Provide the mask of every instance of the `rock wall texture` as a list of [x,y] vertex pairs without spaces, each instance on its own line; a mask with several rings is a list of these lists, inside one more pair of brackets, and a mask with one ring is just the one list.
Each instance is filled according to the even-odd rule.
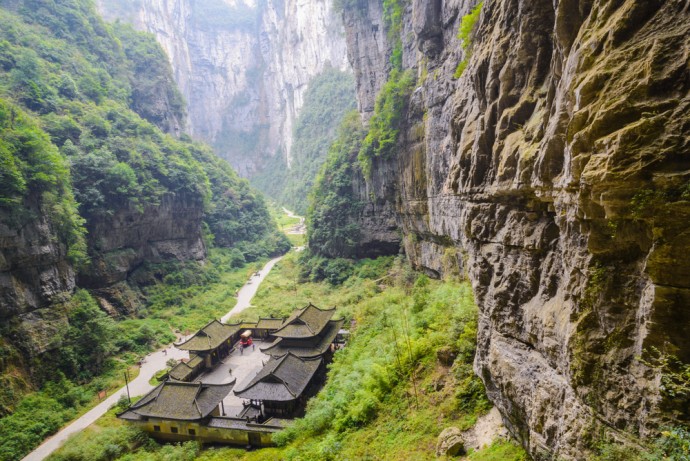
[[201,225],[204,214],[201,196],[187,197],[183,195],[168,194],[162,198],[159,205],[146,207],[142,210],[123,208],[106,218],[94,218],[87,221],[89,240],[89,246],[91,261],[88,268],[79,272],[77,285],[91,290],[98,300],[102,308],[113,316],[134,314],[141,301],[129,285],[128,280],[134,271],[145,262],[154,263],[171,260],[183,261],[192,260],[202,261],[206,255],[206,249],[202,240]]
[[30,358],[51,348],[51,340],[56,331],[66,325],[67,321],[65,313],[53,307],[69,299],[75,286],[75,274],[66,257],[66,247],[58,241],[56,230],[42,209],[41,201],[37,194],[28,198],[24,204],[26,212],[23,216],[11,216],[0,210],[0,330],[3,334],[10,329],[16,333],[12,339],[26,347],[25,351]]
[[[485,0],[466,52],[456,34],[462,19],[476,5],[466,0],[413,0],[405,5],[403,17],[403,67],[415,69],[419,80],[408,105],[404,129],[394,158],[374,160],[371,179],[356,178],[355,187],[370,204],[361,219],[364,239],[381,239],[381,229],[391,229],[390,216],[402,232],[405,249],[415,266],[437,276],[458,268],[470,278],[481,311],[475,368],[508,426],[536,459],[583,459],[602,429],[620,440],[654,435],[659,424],[690,420],[688,400],[681,397],[672,398],[661,382],[670,375],[649,356],[672,355],[690,363],[690,263],[683,255],[690,245],[687,223],[690,216],[690,4],[682,0],[618,1],[580,0]],[[381,1],[369,0],[344,13],[349,56],[356,75],[360,110],[365,121],[371,116],[376,94],[388,77],[391,47],[387,42]],[[459,78],[452,77],[463,58],[469,63]],[[396,243],[394,230],[388,242]]]
[[149,207],[142,211],[122,209],[107,219],[93,219],[88,222],[90,265],[77,273],[67,258],[66,249],[38,198],[32,196],[25,202],[26,212],[21,216],[10,216],[0,211],[0,334],[23,351],[27,360],[59,346],[54,341],[59,330],[67,326],[66,311],[60,306],[70,298],[77,285],[91,290],[105,310],[114,316],[134,314],[141,301],[128,283],[129,276],[145,262],[154,263],[169,260],[204,260],[205,248],[201,235],[201,223],[203,216],[203,205],[198,197],[194,199],[170,195],[163,198],[159,206]]
[[304,93],[310,80],[327,66],[349,70],[342,23],[332,10],[332,2],[321,0],[270,0],[266,2],[231,0],[215,0],[207,2],[191,0],[146,0],[123,7],[119,0],[98,0],[98,6],[105,17],[111,19],[120,18],[131,22],[139,29],[153,33],[171,58],[176,80],[188,105],[189,129],[191,134],[207,141],[243,175],[249,175],[273,155],[284,155],[289,163],[292,140],[292,128],[303,102]]

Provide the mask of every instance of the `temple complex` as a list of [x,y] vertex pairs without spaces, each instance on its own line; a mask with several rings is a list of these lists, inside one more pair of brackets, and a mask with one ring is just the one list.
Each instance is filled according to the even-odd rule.
[[[333,319],[335,308],[323,310],[310,304],[285,319],[273,318],[261,318],[255,323],[224,324],[214,319],[193,335],[174,346],[190,353],[189,360],[180,362],[169,371],[167,380],[122,413],[118,417],[140,427],[154,437],[166,441],[198,440],[204,443],[219,443],[258,447],[272,445],[271,434],[286,427],[293,418],[303,416],[307,400],[318,392],[325,380],[326,365],[332,358],[335,340],[345,321]],[[259,345],[243,348],[239,340],[252,336]]]

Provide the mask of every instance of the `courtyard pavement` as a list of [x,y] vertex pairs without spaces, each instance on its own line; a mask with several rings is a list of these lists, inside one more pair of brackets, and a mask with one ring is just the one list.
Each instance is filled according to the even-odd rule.
[[[204,383],[221,384],[229,382],[236,378],[237,380],[233,390],[242,390],[253,379],[270,357],[260,351],[259,347],[265,343],[259,341],[254,341],[254,350],[250,347],[245,349],[241,355],[238,347],[216,367],[211,371],[201,375],[197,379]],[[225,416],[233,417],[238,415],[244,408],[242,404],[243,399],[236,397],[232,391],[223,401],[225,412]]]

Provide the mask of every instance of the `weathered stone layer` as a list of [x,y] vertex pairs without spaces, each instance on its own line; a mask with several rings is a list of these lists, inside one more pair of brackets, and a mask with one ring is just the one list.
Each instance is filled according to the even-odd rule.
[[[690,244],[687,224],[690,213],[690,15],[687,1],[486,0],[467,52],[456,35],[462,18],[475,4],[460,0],[413,1],[406,6],[403,21],[403,67],[417,69],[418,85],[411,98],[396,158],[374,161],[371,179],[355,179],[363,200],[375,199],[371,207],[393,210],[408,255],[415,266],[440,276],[449,270],[448,260],[470,277],[480,309],[479,344],[475,367],[509,427],[536,458],[582,459],[602,426],[620,439],[653,435],[660,422],[689,421],[688,401],[670,398],[660,386],[660,371],[639,359],[654,348],[690,363],[690,341],[685,333],[690,321],[690,263],[683,256]],[[390,45],[381,45],[383,21],[381,1],[369,0],[365,12],[345,12],[350,59],[356,74],[360,110],[367,121],[389,70]],[[390,225],[374,226],[368,213],[362,217],[364,239]],[[461,60],[468,59],[467,67],[458,80],[452,76]]]

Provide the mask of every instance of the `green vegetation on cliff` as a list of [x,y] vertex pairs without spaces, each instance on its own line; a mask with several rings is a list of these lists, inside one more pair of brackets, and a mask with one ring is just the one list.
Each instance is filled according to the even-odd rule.
[[[171,70],[164,53],[152,37],[120,24],[108,25],[98,17],[90,0],[76,0],[57,3],[41,0],[27,0],[18,3],[16,11],[0,10],[0,72],[6,83],[0,86],[0,95],[39,115],[38,122],[49,135],[53,145],[58,147],[71,166],[75,198],[88,227],[91,218],[108,217],[120,209],[132,208],[142,210],[147,206],[157,206],[165,194],[183,195],[208,211],[207,221],[211,231],[218,234],[216,244],[226,246],[242,242],[261,242],[266,248],[261,254],[272,254],[286,249],[286,241],[274,230],[266,206],[231,169],[216,159],[210,150],[185,138],[178,140],[163,133],[155,124],[164,129],[173,130],[184,118],[184,105],[171,77]],[[3,162],[11,165],[11,159],[4,154]],[[69,172],[63,167],[63,176],[69,177]],[[15,190],[20,182],[13,181]]]
[[369,130],[363,142],[359,155],[359,160],[363,170],[367,177],[371,175],[371,171],[373,159],[377,157],[385,158],[393,155],[396,145],[409,98],[415,84],[415,80],[411,71],[402,72],[397,69],[393,69],[390,74],[388,80],[377,96],[374,112],[369,122]]
[[358,113],[353,111],[345,117],[339,129],[337,138],[330,148],[326,162],[316,180],[312,193],[307,219],[307,235],[310,251],[331,257],[351,257],[355,255],[359,233],[359,229],[353,219],[359,213],[361,206],[352,185],[352,178],[358,165],[355,159],[360,149],[364,132],[362,128]]
[[384,21],[386,25],[387,35],[388,39],[392,45],[392,52],[390,58],[391,65],[397,70],[402,70],[402,43],[403,21],[403,15],[407,0],[383,0],[383,11]]
[[58,239],[66,245],[68,258],[74,263],[80,264],[86,259],[86,250],[84,221],[78,213],[72,187],[68,162],[51,142],[49,138],[29,115],[14,105],[0,99],[0,210],[7,213],[8,224],[13,227],[21,227],[23,222],[30,219],[36,219],[27,209],[28,202],[35,202],[54,230]]
[[157,126],[165,132],[174,133],[178,132],[182,127],[185,115],[185,103],[173,79],[171,65],[166,54],[156,41],[150,35],[135,31],[130,25],[118,23],[113,29],[121,43],[126,56],[129,62],[131,93],[129,101],[130,107],[143,118]]
[[457,36],[461,41],[461,45],[465,55],[464,59],[458,63],[454,74],[454,78],[458,78],[461,76],[465,69],[471,56],[471,35],[479,18],[480,13],[484,3],[480,1],[471,11],[471,12],[463,17],[458,32]]

